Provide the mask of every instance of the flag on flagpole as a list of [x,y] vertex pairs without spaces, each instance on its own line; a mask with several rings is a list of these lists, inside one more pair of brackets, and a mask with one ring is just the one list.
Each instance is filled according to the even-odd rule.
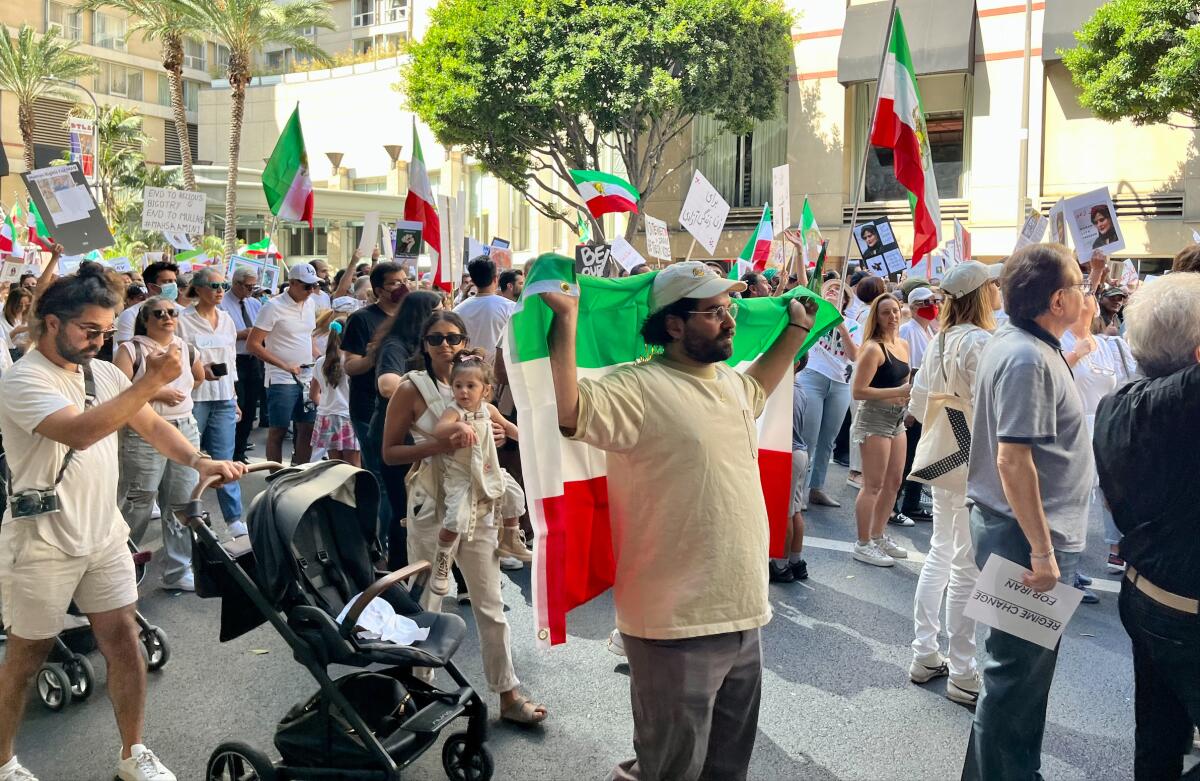
[[268,235],[259,241],[241,248],[236,254],[253,258],[281,259],[282,256],[277,247]]
[[[583,443],[564,439],[559,430],[547,341],[553,315],[539,294],[553,291],[580,297],[576,340],[578,377],[596,378],[650,354],[639,330],[650,310],[651,286],[656,272],[611,280],[575,274],[573,259],[548,253],[535,260],[519,303],[507,326],[503,352],[522,433],[521,457],[528,508],[536,536],[532,588],[538,641],[544,645],[565,642],[567,612],[602,593],[613,584],[615,566],[610,529],[606,454]],[[782,555],[791,486],[791,457],[792,383],[786,377],[769,397],[758,423],[760,476],[769,519],[772,555]],[[790,298],[813,296],[807,289],[796,289],[777,297],[740,300],[730,365],[743,371],[769,347],[788,323],[787,307]],[[832,305],[818,299],[816,320],[801,354],[841,319]]]
[[570,173],[576,188],[593,217],[597,218],[607,213],[638,212],[637,203],[640,199],[640,194],[630,183],[620,177],[597,171],[571,169]]
[[314,196],[307,155],[297,106],[287,122],[262,174],[262,182],[265,196],[272,213],[283,220],[307,222],[311,230],[313,226]]
[[24,256],[20,235],[18,227],[21,223],[19,219],[19,206],[15,203],[12,210],[4,216],[4,220],[0,225],[0,254],[5,254],[20,258]]
[[810,242],[815,242],[817,246],[823,246],[823,238],[807,196],[806,195],[803,206],[800,227],[802,242],[801,246],[802,252],[802,257],[806,269],[810,267]]
[[751,236],[739,256],[739,260],[751,264],[753,271],[761,271],[765,269],[771,253],[771,243],[774,237],[770,206],[765,204],[758,224],[755,231]]
[[941,222],[939,201],[928,140],[928,133],[915,73],[900,13],[897,9],[894,14],[891,38],[884,58],[882,74],[878,86],[878,101],[870,141],[871,145],[893,149],[893,166],[895,177],[909,192],[908,196],[914,224],[914,241],[911,261],[915,263],[940,244]]
[[413,150],[408,172],[409,178],[409,189],[405,200],[403,216],[405,220],[422,223],[422,237],[425,242],[437,255],[433,260],[433,285],[449,293],[454,282],[450,266],[450,251],[444,252],[440,241],[441,234],[440,223],[418,135],[414,123],[413,132]]
[[823,240],[820,245],[820,249],[818,255],[814,268],[808,278],[807,288],[819,296],[823,283],[823,269],[826,257],[828,241]]
[[587,244],[591,239],[591,223],[583,217],[581,213],[577,212],[577,232],[579,236],[578,244]]
[[54,241],[49,234],[34,201],[30,199],[28,203],[27,222],[29,240],[43,250],[53,251]]

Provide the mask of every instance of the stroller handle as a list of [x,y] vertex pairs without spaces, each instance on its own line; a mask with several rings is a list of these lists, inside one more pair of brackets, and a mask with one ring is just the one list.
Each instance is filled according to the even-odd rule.
[[[199,482],[192,494],[185,512],[185,523],[199,522],[203,520],[204,511],[200,499],[205,491],[221,482],[220,478],[216,476],[209,476]],[[284,468],[282,464],[275,462],[264,462],[247,466],[245,474],[261,471],[268,470],[273,472]]]

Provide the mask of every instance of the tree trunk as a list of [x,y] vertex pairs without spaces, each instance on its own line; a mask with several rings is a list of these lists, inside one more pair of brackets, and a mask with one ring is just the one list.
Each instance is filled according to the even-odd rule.
[[181,164],[185,190],[196,191],[192,162],[192,153],[186,119],[182,74],[183,48],[182,37],[172,36],[164,40],[163,49],[163,65],[168,77],[172,110],[182,159]]
[[18,121],[23,144],[23,159],[26,171],[34,171],[34,133],[35,125],[32,105],[21,103],[18,108]]
[[246,85],[249,79],[248,69],[242,65],[247,59],[242,53],[231,54],[229,69],[231,89],[231,114],[229,148],[225,206],[225,219],[224,234],[227,257],[233,255],[236,250],[236,217],[238,170],[240,151],[240,139],[242,128]]

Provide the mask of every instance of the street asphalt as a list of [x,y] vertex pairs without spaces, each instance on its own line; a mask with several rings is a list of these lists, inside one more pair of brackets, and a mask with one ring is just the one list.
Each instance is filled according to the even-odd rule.
[[[844,505],[841,509],[812,508],[808,514],[808,582],[770,586],[774,619],[763,631],[763,694],[757,741],[750,776],[755,779],[958,779],[970,726],[971,711],[944,698],[944,678],[919,687],[909,681],[912,597],[920,566],[916,561],[883,570],[853,561],[843,549],[853,536],[852,489],[844,487],[845,470],[832,467],[827,484]],[[273,728],[289,707],[315,693],[316,685],[268,625],[226,644],[218,643],[219,601],[159,590],[156,561],[141,586],[141,612],[168,632],[173,656],[163,670],[150,674],[145,740],[184,781],[203,778],[207,758],[221,740],[244,740],[271,753]],[[503,594],[508,610],[516,669],[527,692],[550,709],[544,727],[525,731],[496,721],[497,698],[486,694],[493,726],[489,739],[499,779],[603,779],[613,765],[633,753],[627,670],[605,646],[614,615],[608,594],[570,614],[568,643],[543,652],[535,648],[529,570],[504,574]],[[1118,618],[1114,578],[1104,575],[1102,529],[1094,514],[1084,564],[1102,587],[1100,605],[1081,605],[1063,640],[1045,731],[1043,773],[1047,779],[1131,779],[1134,734],[1132,669],[1129,642]],[[45,710],[32,694],[17,750],[22,762],[46,781],[108,781],[116,766],[118,739],[110,708],[99,690],[96,696],[56,714]],[[485,686],[471,612],[447,599],[446,610],[460,612],[471,630],[455,659],[475,686]],[[445,779],[437,746],[404,775],[414,779]],[[917,551],[927,551],[931,524],[890,530]],[[262,489],[262,478],[253,474],[245,482],[247,497]],[[103,690],[104,663],[97,652],[92,655]],[[221,517],[210,494],[212,517]]]

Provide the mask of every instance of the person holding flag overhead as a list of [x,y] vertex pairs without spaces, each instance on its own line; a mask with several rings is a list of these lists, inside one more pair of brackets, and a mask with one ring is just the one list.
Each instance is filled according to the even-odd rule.
[[662,350],[650,360],[626,365],[597,379],[577,379],[576,333],[580,304],[566,281],[542,295],[552,314],[549,354],[559,425],[565,435],[608,452],[608,500],[616,570],[614,583],[617,621],[630,667],[636,758],[619,764],[612,779],[745,779],[757,731],[761,681],[760,628],[772,618],[767,596],[768,516],[760,481],[755,420],[763,413],[767,397],[785,376],[814,326],[818,303],[806,293],[786,302],[787,323],[768,349],[742,374],[729,367],[738,307],[729,294],[745,289],[741,282],[724,278],[703,263],[689,260],[658,272],[651,285],[649,313],[640,330],[646,343]]

